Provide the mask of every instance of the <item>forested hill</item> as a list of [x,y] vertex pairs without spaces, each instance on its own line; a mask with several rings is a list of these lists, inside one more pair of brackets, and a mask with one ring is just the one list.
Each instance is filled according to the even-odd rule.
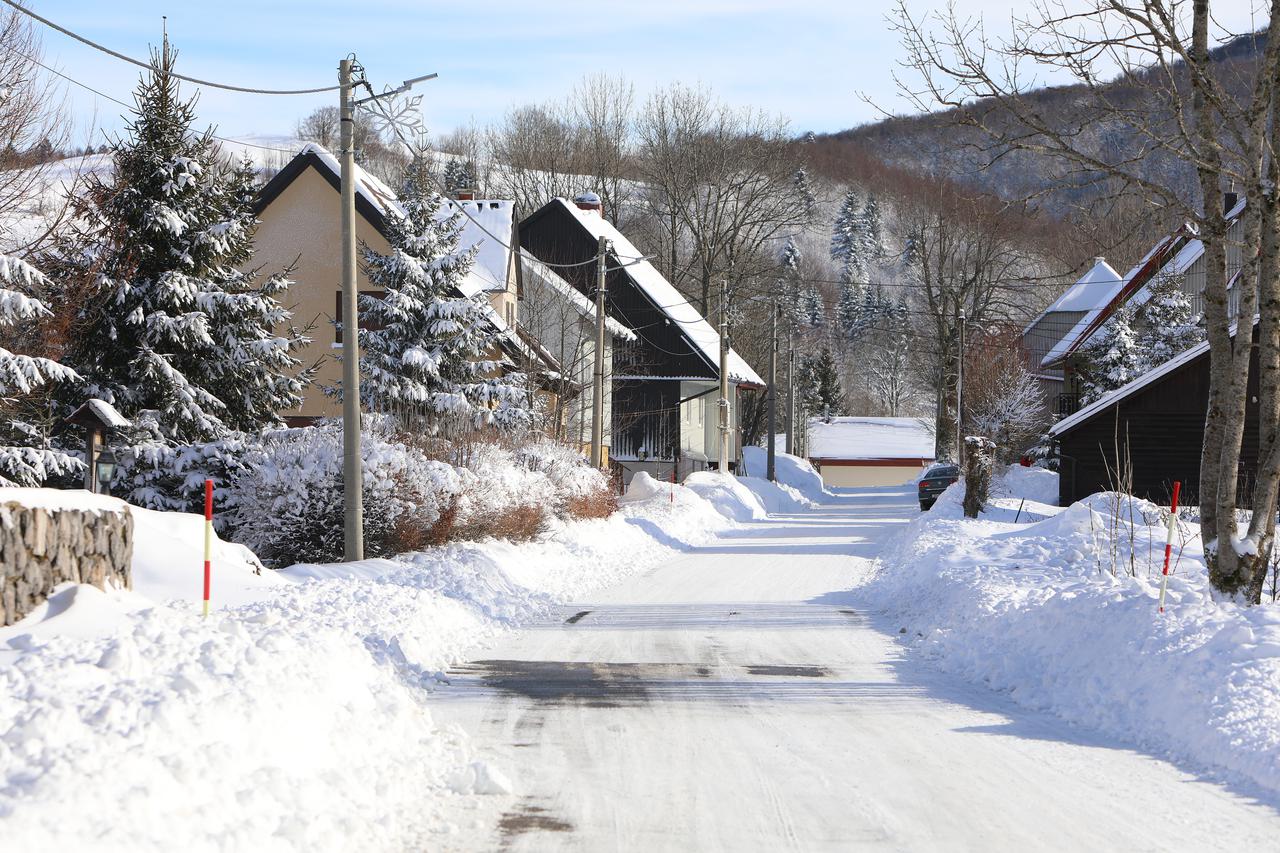
[[[815,138],[815,166],[828,173],[845,171],[849,160],[863,160],[870,155],[892,169],[912,174],[928,174],[969,184],[1009,201],[1037,196],[1037,204],[1049,213],[1064,216],[1080,211],[1107,194],[1106,188],[1080,179],[1064,177],[1061,165],[1041,155],[1013,151],[992,161],[992,152],[983,151],[979,132],[959,126],[956,109],[929,114],[891,118]],[[1085,86],[1044,87],[1025,96],[1042,115],[1052,116],[1065,128],[1082,128],[1081,137],[1106,159],[1121,159],[1145,148],[1135,124],[1092,119]],[[1221,78],[1232,92],[1246,96],[1265,40],[1265,32],[1238,37],[1214,51]],[[1143,175],[1180,188],[1190,199],[1198,195],[1193,170],[1167,151],[1151,151],[1143,160]],[[1133,109],[1156,125],[1169,118],[1169,109],[1137,81],[1117,81],[1111,85],[1109,95],[1118,105]]]

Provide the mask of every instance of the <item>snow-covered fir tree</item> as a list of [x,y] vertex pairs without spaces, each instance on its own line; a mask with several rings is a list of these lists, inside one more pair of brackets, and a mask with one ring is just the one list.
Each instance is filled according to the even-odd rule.
[[804,283],[801,276],[801,252],[793,237],[786,241],[779,258],[779,265],[781,269],[781,288],[785,315],[793,323],[804,323],[806,314],[805,305]]
[[1148,298],[1136,307],[1125,306],[1118,311],[1082,350],[1084,387],[1082,402],[1089,403],[1141,376],[1204,340],[1205,332],[1192,312],[1190,300],[1180,286],[1178,276],[1161,275],[1152,282]]
[[802,355],[799,373],[799,387],[800,401],[805,411],[812,416],[833,417],[842,413],[844,405],[844,395],[841,386],[837,364],[830,348],[825,345],[817,355]]
[[825,304],[820,291],[816,282],[808,281],[805,285],[802,295],[803,322],[810,328],[822,328],[825,324]]
[[237,170],[223,163],[210,132],[193,133],[195,98],[183,100],[173,74],[174,54],[167,46],[153,53],[153,69],[136,91],[134,115],[124,136],[112,142],[113,167],[108,178],[92,174],[76,206],[77,233],[63,240],[56,276],[68,292],[86,291],[66,361],[82,375],[84,394],[109,401],[128,418],[153,409],[161,440],[182,443],[215,440],[234,430],[250,430],[279,422],[278,412],[298,405],[305,378],[297,376],[298,362],[291,352],[304,341],[300,334],[283,328],[290,317],[277,298],[289,284],[283,273],[259,281],[258,273],[238,270],[251,262],[255,221],[250,207],[253,178],[247,166]]
[[31,295],[36,289],[47,290],[48,282],[38,270],[16,257],[0,254],[0,485],[38,486],[51,477],[74,473],[83,464],[52,446],[49,440],[50,422],[48,400],[32,399],[59,383],[72,383],[78,378],[74,371],[50,359],[11,351],[7,346],[18,348],[24,330],[29,331],[51,312],[42,302]]
[[476,189],[477,181],[476,170],[472,161],[459,159],[450,159],[443,170],[443,181],[447,190],[452,193],[468,189]]
[[858,339],[863,328],[862,312],[866,289],[858,283],[841,278],[836,309],[839,328],[849,340],[854,341]]
[[1156,367],[1204,340],[1205,334],[1192,310],[1190,299],[1180,286],[1179,277],[1162,274],[1152,283],[1150,297],[1135,309],[1134,323],[1138,348],[1143,357],[1147,370]]
[[882,217],[878,201],[874,194],[868,194],[862,213],[860,224],[862,241],[866,258],[871,259],[881,258],[886,254],[883,239]]
[[838,265],[842,283],[860,284],[866,280],[866,253],[862,207],[855,191],[848,191],[834,222],[831,243],[830,256]]
[[444,219],[436,218],[444,199],[433,189],[425,158],[417,157],[407,170],[399,198],[405,217],[390,217],[386,234],[391,251],[384,255],[366,246],[363,253],[366,274],[371,286],[383,291],[382,298],[360,297],[362,397],[368,407],[414,421],[432,432],[490,425],[506,430],[527,429],[531,416],[525,378],[521,373],[503,373],[506,366],[496,358],[499,333],[486,303],[462,295],[460,287],[474,261],[475,250],[457,251],[462,213]]
[[1086,405],[1098,399],[1110,391],[1121,387],[1141,374],[1143,360],[1133,327],[1134,314],[1131,308],[1124,306],[1117,311],[1082,349],[1081,353],[1084,365],[1080,372],[1083,386],[1081,404]]
[[812,189],[806,169],[800,167],[795,174],[793,179],[795,186],[798,200],[807,219],[811,220],[815,217],[818,208],[817,201]]

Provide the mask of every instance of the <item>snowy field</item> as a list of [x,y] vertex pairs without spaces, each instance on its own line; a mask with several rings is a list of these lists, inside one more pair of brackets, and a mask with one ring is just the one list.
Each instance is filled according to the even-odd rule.
[[1050,711],[1069,720],[1233,780],[1245,780],[1272,803],[1280,800],[1280,604],[1269,603],[1251,608],[1213,600],[1196,525],[1181,520],[1175,542],[1165,615],[1156,612],[1167,514],[1150,503],[1104,493],[1062,510],[1052,504],[1057,496],[1056,476],[1040,469],[1013,468],[996,486],[991,509],[976,521],[962,518],[962,485],[952,486],[934,506],[889,542],[858,597],[903,625],[910,644],[947,670],[1007,693],[1021,705]]
[[[99,850],[171,850],[177,837],[188,850],[397,850],[439,825],[436,805],[453,798],[508,790],[502,771],[474,761],[464,733],[434,726],[427,698],[441,671],[508,630],[544,616],[557,602],[620,581],[736,525],[729,516],[764,516],[752,492],[705,474],[693,489],[641,479],[613,517],[559,525],[536,541],[464,543],[395,559],[254,572],[253,557],[239,546],[218,542],[213,581],[215,612],[200,619],[202,518],[134,508],[137,541],[132,592],[66,585],[33,615],[0,633],[0,826],[8,850],[75,850],[91,839]],[[0,500],[34,502],[33,493],[0,489]],[[119,501],[79,493],[81,505],[122,505]]]

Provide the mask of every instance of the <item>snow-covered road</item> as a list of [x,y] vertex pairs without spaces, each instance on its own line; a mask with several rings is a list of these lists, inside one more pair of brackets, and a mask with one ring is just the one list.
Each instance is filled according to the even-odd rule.
[[513,778],[514,796],[459,799],[451,845],[456,849],[700,850],[843,850],[866,847],[914,850],[1149,850],[1268,849],[1280,834],[1280,816],[1273,807],[1044,714],[1026,711],[999,694],[954,679],[903,653],[895,626],[859,608],[850,588],[890,534],[916,511],[911,492],[868,489],[802,515],[774,516],[566,609],[558,621],[511,634],[480,658],[458,668],[432,701],[437,723],[456,723],[470,733],[480,757]]

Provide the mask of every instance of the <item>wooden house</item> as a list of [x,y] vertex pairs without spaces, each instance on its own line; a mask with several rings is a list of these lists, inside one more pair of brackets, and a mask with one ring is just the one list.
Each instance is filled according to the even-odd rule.
[[[1063,388],[1056,408],[1059,415],[1069,415],[1079,408],[1082,388],[1081,369],[1083,365],[1082,350],[1121,307],[1139,305],[1150,297],[1150,285],[1162,277],[1171,277],[1187,296],[1194,314],[1203,313],[1206,272],[1204,246],[1188,223],[1160,240],[1117,284],[1109,287],[1110,297],[1086,311],[1065,335],[1044,354],[1039,366],[1042,371],[1060,371],[1063,378]],[[1227,277],[1230,282],[1242,268],[1243,211],[1245,202],[1229,192],[1223,199],[1228,223]],[[1231,289],[1229,311],[1234,315],[1236,307],[1236,290]]]
[[1043,365],[1045,359],[1090,311],[1101,310],[1107,306],[1123,286],[1123,278],[1100,256],[1087,272],[1078,279],[1023,330],[1022,339],[1031,369],[1039,384],[1052,415],[1068,415],[1079,407],[1066,395],[1065,378],[1061,364]]
[[[539,260],[550,265],[579,292],[593,299],[596,291],[598,241],[602,236],[612,244],[606,283],[609,315],[635,333],[635,339],[617,343],[613,351],[612,462],[627,480],[638,470],[666,479],[719,464],[719,334],[622,233],[602,216],[598,199],[586,193],[574,202],[557,197],[519,224],[520,245]],[[730,412],[733,435],[731,465],[740,457],[739,413],[742,393],[762,389],[765,383],[737,353],[729,351]]]
[[[1189,350],[1050,427],[1059,449],[1060,504],[1064,506],[1097,492],[1117,488],[1119,472],[1131,472],[1131,493],[1167,506],[1175,480],[1182,483],[1182,502],[1190,504],[1198,500],[1199,474],[1209,387],[1209,350],[1207,341]],[[1256,346],[1252,348],[1240,480],[1242,496],[1246,501],[1258,458],[1258,358]]]

